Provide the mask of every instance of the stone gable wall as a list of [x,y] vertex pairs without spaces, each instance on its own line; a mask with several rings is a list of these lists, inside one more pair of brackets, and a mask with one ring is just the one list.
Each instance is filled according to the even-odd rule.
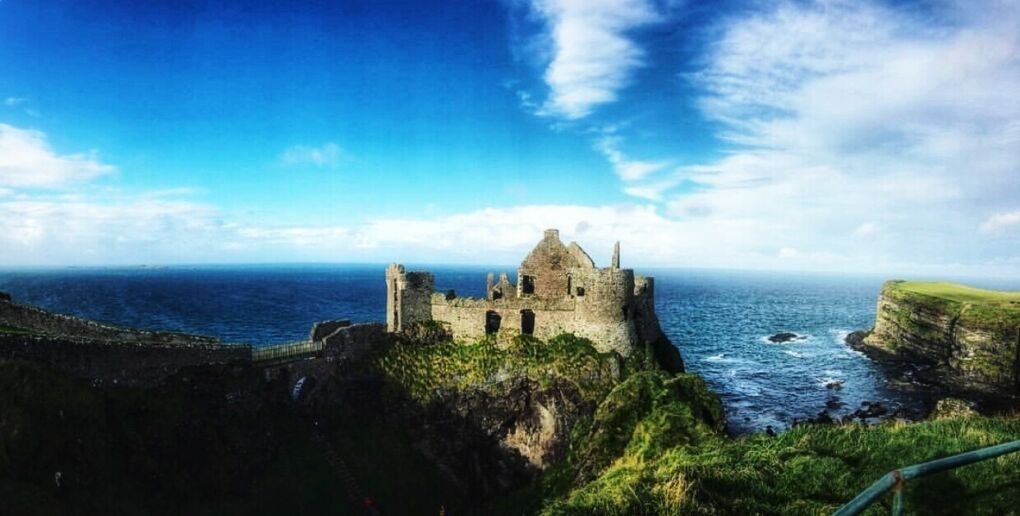
[[534,291],[533,296],[541,298],[557,298],[567,295],[567,269],[581,265],[570,251],[560,242],[557,230],[547,230],[543,239],[529,254],[522,263],[518,271],[518,295],[523,295],[523,276],[527,275],[535,278]]

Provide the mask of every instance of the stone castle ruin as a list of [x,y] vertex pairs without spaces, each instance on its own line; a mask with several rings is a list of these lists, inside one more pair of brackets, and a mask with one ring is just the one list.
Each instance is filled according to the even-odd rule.
[[635,276],[634,270],[620,268],[619,241],[615,245],[611,266],[597,269],[593,260],[577,243],[563,244],[556,229],[550,229],[519,266],[516,285],[511,283],[506,273],[501,273],[497,282],[491,273],[487,276],[486,298],[459,298],[452,292],[434,293],[434,276],[427,272],[407,272],[401,264],[391,264],[386,271],[387,293],[387,330],[398,332],[415,323],[434,321],[445,323],[456,339],[478,340],[491,335],[498,339],[520,335],[531,335],[544,340],[566,333],[590,339],[601,352],[615,351],[626,357],[643,346],[666,346],[675,350],[661,331],[654,307],[654,278]]

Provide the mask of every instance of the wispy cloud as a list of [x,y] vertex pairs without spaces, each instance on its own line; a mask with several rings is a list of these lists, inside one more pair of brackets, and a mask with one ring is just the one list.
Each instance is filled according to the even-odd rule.
[[28,99],[23,97],[6,97],[3,102],[4,105],[10,107],[15,107],[26,103]]
[[596,140],[595,148],[606,157],[619,177],[626,182],[632,182],[641,180],[652,174],[665,168],[670,164],[666,162],[659,162],[635,160],[630,158],[619,149],[622,140],[619,136],[607,135]]
[[865,222],[856,228],[853,233],[853,236],[858,239],[867,240],[875,238],[881,231],[880,227],[876,224],[872,222]]
[[347,155],[340,146],[332,142],[328,142],[318,146],[297,145],[289,147],[282,152],[279,158],[280,163],[285,166],[312,166],[322,168],[328,168],[337,166]]
[[1010,212],[998,213],[993,215],[983,222],[980,227],[981,232],[987,234],[1001,234],[1011,230],[1020,230],[1020,210]]
[[627,85],[633,71],[644,63],[644,53],[628,33],[634,29],[662,20],[653,2],[646,0],[532,0],[532,11],[545,21],[547,32],[544,36],[551,46],[551,59],[544,73],[544,79],[551,92],[537,113],[573,120],[580,119],[590,114],[595,107],[615,100],[620,90]]
[[[955,257],[963,261],[1007,251],[976,240],[975,226],[986,233],[1003,231],[1010,224],[1020,190],[1015,171],[1020,170],[1020,104],[1013,93],[1020,89],[1020,29],[1017,8],[1002,2],[939,3],[938,10],[920,19],[917,10],[897,10],[882,2],[818,1],[784,3],[725,21],[718,39],[710,42],[703,70],[687,77],[703,93],[700,105],[705,116],[722,124],[722,139],[734,143],[724,159],[678,170],[698,187],[689,193],[674,194],[668,205],[673,217],[700,216],[708,226],[743,219],[759,227],[746,243],[748,249],[776,244],[800,250],[806,256],[817,250],[833,250],[848,256],[911,259]],[[986,220],[989,209],[1001,214]]]
[[38,131],[22,129],[0,123],[0,187],[15,188],[58,188],[97,177],[115,171],[114,167],[100,162],[96,152],[61,155],[50,147],[44,134]]

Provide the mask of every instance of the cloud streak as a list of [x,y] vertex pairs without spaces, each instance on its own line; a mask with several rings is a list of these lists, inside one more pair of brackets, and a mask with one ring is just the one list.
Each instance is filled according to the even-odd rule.
[[1014,230],[1020,230],[1020,210],[994,214],[981,224],[980,231],[983,233],[992,235],[1001,234]]
[[[1011,253],[1006,243],[981,238],[1013,228],[1014,204],[1020,193],[1015,174],[1020,168],[1020,104],[1011,92],[1020,91],[1020,42],[1015,8],[999,2],[939,4],[946,9],[921,20],[915,11],[897,11],[878,3],[833,1],[787,2],[743,17],[727,19],[717,40],[709,42],[704,69],[686,77],[702,93],[699,104],[703,114],[723,127],[720,137],[732,147],[722,160],[677,169],[673,175],[697,186],[692,192],[672,195],[667,204],[672,217],[703,218],[708,225],[737,220],[753,221],[760,228],[747,242],[747,249],[776,245],[799,250],[804,255],[825,251],[853,257],[861,263],[880,261],[960,260],[975,263],[983,256]],[[986,220],[989,209],[1000,214]]]
[[619,136],[606,135],[596,141],[595,148],[606,157],[617,175],[625,182],[632,182],[639,181],[656,172],[666,168],[669,164],[665,162],[646,161],[631,159],[619,149],[622,140]]
[[346,154],[340,146],[330,141],[319,146],[295,145],[284,150],[279,157],[280,164],[287,167],[308,166],[320,168],[332,168],[337,166],[345,158]]
[[115,167],[99,162],[96,151],[82,153],[61,155],[50,147],[44,134],[37,131],[22,129],[0,123],[0,188],[12,189],[23,188],[58,188],[85,181],[113,172]]
[[532,11],[545,22],[547,32],[543,35],[551,45],[551,59],[544,73],[544,80],[549,89],[549,96],[539,110],[539,114],[573,120],[585,118],[598,106],[616,100],[620,90],[627,85],[633,71],[644,63],[644,53],[627,33],[636,29],[660,21],[662,17],[651,2],[646,0],[533,0]]

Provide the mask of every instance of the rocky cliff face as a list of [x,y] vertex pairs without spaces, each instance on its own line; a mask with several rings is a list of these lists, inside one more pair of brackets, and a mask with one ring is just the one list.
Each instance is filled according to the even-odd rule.
[[[1020,305],[1010,299],[1012,294],[997,293],[944,284],[919,284],[891,280],[885,284],[879,297],[875,327],[863,341],[863,345],[887,354],[893,358],[920,362],[932,365],[950,383],[959,387],[1012,395],[1020,394]],[[982,293],[998,295],[1002,298],[983,297]]]

